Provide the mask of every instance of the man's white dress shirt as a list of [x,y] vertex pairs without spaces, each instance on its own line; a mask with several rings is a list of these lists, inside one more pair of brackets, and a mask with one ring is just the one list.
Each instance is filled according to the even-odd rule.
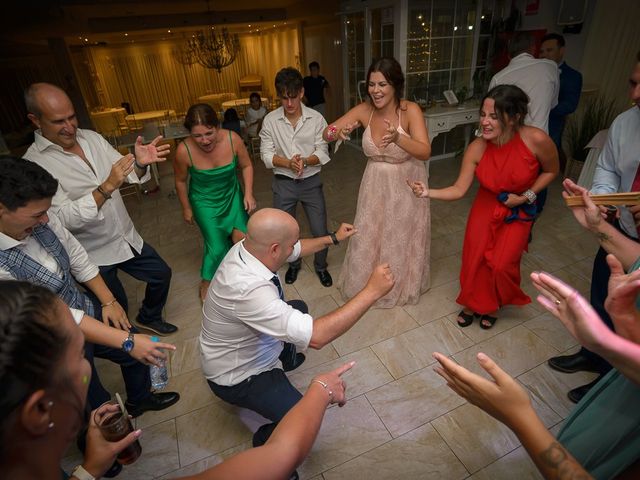
[[[622,193],[630,191],[637,171],[640,165],[640,109],[637,105],[615,117],[610,128],[605,145],[599,156],[595,171],[591,190],[592,194],[601,194]],[[621,226],[626,233],[634,238],[639,238],[633,216],[626,207],[620,207],[621,215],[620,222]]]
[[[261,143],[260,150],[262,160],[268,169],[273,169],[275,174],[285,175],[291,178],[307,178],[320,172],[322,166],[330,161],[327,144],[321,135],[328,124],[323,116],[314,110],[301,104],[302,113],[294,128],[286,117],[282,106],[265,115],[260,133]],[[296,177],[294,173],[288,168],[274,167],[273,162],[273,156],[277,155],[288,159],[292,158],[295,154],[299,154],[303,157],[308,157],[316,154],[321,164],[306,167],[300,177]]]
[[[276,275],[245,249],[242,241],[233,246],[222,261],[210,286],[203,308],[203,320],[200,342],[202,368],[206,379],[224,387],[235,385],[250,377],[282,366],[279,357],[284,341],[292,343],[299,349],[307,349],[313,330],[313,318],[293,308],[280,298],[277,286],[270,280]],[[291,256],[287,261],[295,261],[299,256],[301,247],[298,241]]]
[[[39,130],[35,132],[35,140],[23,157],[32,161],[45,169],[59,181],[59,188],[54,197],[51,210],[58,215],[64,226],[71,231],[88,253],[92,262],[100,266],[113,265],[123,262],[133,257],[130,245],[139,253],[142,249],[143,240],[134,227],[118,189],[114,191],[111,199],[105,201],[102,207],[98,210],[92,192],[108,178],[113,164],[123,156],[108,143],[102,136],[91,130],[77,129],[76,138],[93,170],[76,154],[66,152],[59,146],[44,138]],[[125,180],[129,183],[143,183],[150,179],[149,168],[140,180],[134,170]]]
[[538,127],[548,133],[548,120],[551,109],[557,105],[560,83],[558,66],[554,61],[546,59],[537,59],[528,53],[522,53],[511,59],[510,63],[503,69],[494,75],[490,82],[489,89],[498,85],[509,84],[515,85],[522,89],[529,97],[528,113],[525,119],[525,125]]
[[[96,277],[99,273],[98,267],[91,263],[85,250],[69,231],[63,227],[59,219],[54,214],[49,214],[49,221],[48,225],[56,235],[69,256],[71,273],[77,282],[83,283]],[[34,237],[30,235],[22,240],[16,240],[0,231],[0,249],[4,251],[15,247],[19,248],[22,252],[62,279],[63,272],[55,258],[48,253]],[[85,313],[81,310],[71,308],[73,319],[79,324]],[[0,280],[15,280],[10,272],[0,267]]]

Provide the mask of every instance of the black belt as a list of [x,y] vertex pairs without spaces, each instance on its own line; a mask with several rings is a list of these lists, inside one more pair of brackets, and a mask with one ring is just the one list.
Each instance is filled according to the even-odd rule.
[[274,174],[274,177],[280,180],[285,180],[292,181],[298,183],[299,183],[312,178],[317,174],[304,178],[293,178],[286,175],[280,174]]

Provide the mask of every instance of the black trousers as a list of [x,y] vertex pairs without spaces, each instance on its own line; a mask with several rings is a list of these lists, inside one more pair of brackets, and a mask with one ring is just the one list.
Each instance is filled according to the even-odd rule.
[[[296,403],[302,398],[302,394],[292,385],[282,369],[273,369],[250,377],[238,384],[231,386],[222,386],[210,381],[207,382],[214,394],[228,403],[254,411],[273,422],[262,426],[253,434],[253,447],[264,445],[279,422]],[[308,309],[305,303],[299,300],[294,300],[287,303],[304,313],[308,313]]]
[[[292,179],[283,175],[275,175],[272,183],[273,199],[273,206],[286,212],[296,218],[296,208],[299,201],[302,205],[309,223],[311,232],[313,237],[328,236],[326,207],[322,184],[319,173],[304,179]],[[327,257],[328,249],[326,248],[314,254],[314,267],[316,271],[325,271],[327,267]],[[301,258],[290,264],[293,268],[300,268]]]
[[169,291],[172,272],[170,268],[155,250],[155,249],[145,242],[139,255],[132,247],[133,257],[121,263],[107,266],[100,266],[100,272],[106,284],[125,311],[128,315],[128,301],[126,292],[116,273],[121,270],[135,278],[146,283],[145,297],[139,312],[139,323],[146,323],[158,321],[162,321],[162,311],[166,303]]

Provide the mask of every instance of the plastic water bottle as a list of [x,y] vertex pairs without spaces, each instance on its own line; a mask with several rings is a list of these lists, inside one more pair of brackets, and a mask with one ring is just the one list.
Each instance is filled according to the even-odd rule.
[[[156,358],[158,365],[150,365],[150,369],[151,385],[153,389],[157,390],[161,390],[165,388],[168,382],[168,374],[167,367],[165,359]],[[159,340],[157,336],[151,336],[151,341],[158,342]]]

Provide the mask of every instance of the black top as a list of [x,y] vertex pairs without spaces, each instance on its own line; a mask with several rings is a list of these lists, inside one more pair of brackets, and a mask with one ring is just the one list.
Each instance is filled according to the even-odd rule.
[[306,76],[303,80],[303,84],[305,92],[305,96],[307,99],[307,106],[312,107],[319,104],[325,103],[324,93],[324,89],[328,87],[329,85],[324,76],[318,75],[318,77]]

